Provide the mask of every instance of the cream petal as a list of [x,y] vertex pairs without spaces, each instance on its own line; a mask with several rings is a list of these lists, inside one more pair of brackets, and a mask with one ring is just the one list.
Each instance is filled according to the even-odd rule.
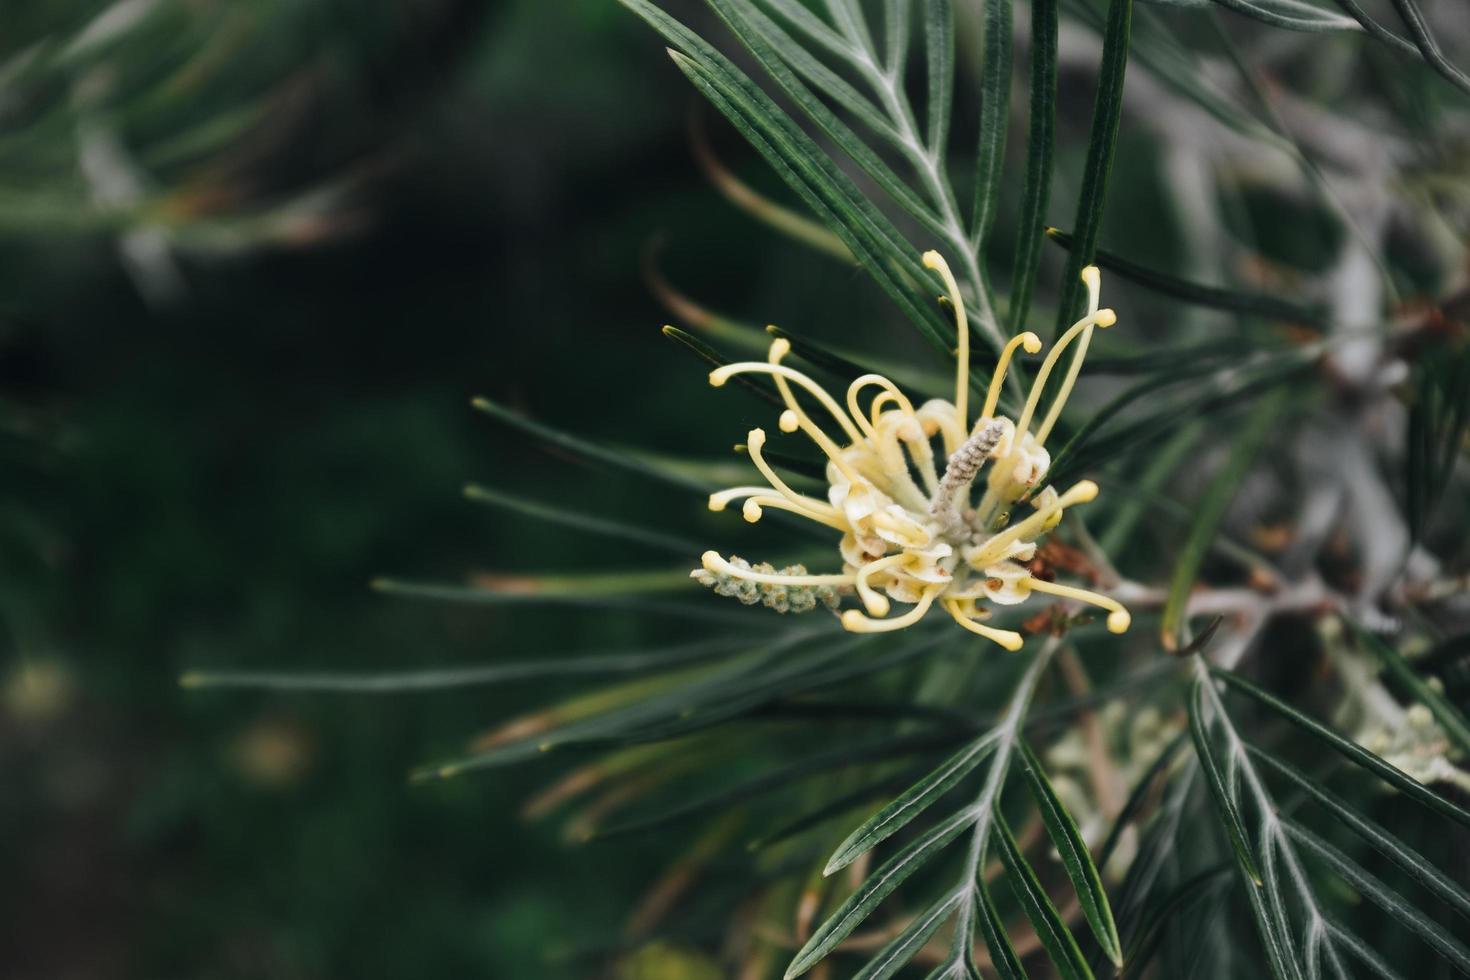
[[985,595],[992,601],[1004,605],[1014,605],[1025,601],[1030,596],[1030,589],[1025,584],[1030,578],[1029,572],[1021,566],[1011,561],[1002,561],[987,566],[984,570]]

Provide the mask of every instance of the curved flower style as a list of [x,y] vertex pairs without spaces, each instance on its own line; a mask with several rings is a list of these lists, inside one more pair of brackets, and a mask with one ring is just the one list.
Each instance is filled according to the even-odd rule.
[[[1002,384],[1016,348],[1038,354],[1042,341],[1029,331],[1012,338],[1002,349],[983,405],[972,426],[969,413],[969,329],[962,297],[946,261],[932,250],[922,260],[944,280],[955,313],[958,341],[954,403],[935,398],[916,408],[892,381],[878,374],[864,374],[849,385],[845,407],[808,376],[783,364],[790,342],[778,338],[771,345],[767,362],[731,363],[710,373],[710,384],[719,387],[736,374],[770,374],[786,406],[777,423],[784,432],[802,431],[826,454],[827,501],[803,494],[790,487],[763,457],[764,430],[749,431],[747,452],[770,486],[740,486],[710,495],[709,507],[717,512],[741,497],[746,521],[757,522],[767,507],[788,511],[840,531],[841,574],[814,575],[779,572],[707,551],[693,576],[706,584],[748,582],[761,587],[855,591],[867,613],[851,608],[840,615],[843,626],[854,633],[900,630],[917,622],[937,603],[962,627],[1014,651],[1023,645],[1019,632],[986,626],[990,603],[1012,606],[1039,592],[1089,603],[1108,610],[1107,627],[1117,634],[1129,628],[1130,615],[1119,602],[1097,593],[1035,577],[1024,565],[1035,557],[1038,539],[1059,523],[1065,508],[1094,499],[1097,485],[1085,479],[1061,493],[1049,485],[1034,494],[1051,464],[1045,445],[1077,377],[1095,326],[1106,328],[1117,320],[1112,309],[1099,309],[1100,275],[1095,265],[1081,272],[1089,294],[1088,312],[1059,338],[1041,365],[1017,422],[997,413]],[[1076,349],[1056,397],[1038,423],[1038,405],[1054,368],[1069,345]],[[793,385],[809,393],[842,430],[835,439],[796,400]],[[942,473],[937,469],[932,438],[940,438],[947,461]],[[1028,501],[1036,513],[1011,522],[1015,506]],[[987,462],[989,469],[977,504],[972,488]],[[865,412],[858,397],[868,388],[878,389]],[[913,607],[890,618],[890,599]]]

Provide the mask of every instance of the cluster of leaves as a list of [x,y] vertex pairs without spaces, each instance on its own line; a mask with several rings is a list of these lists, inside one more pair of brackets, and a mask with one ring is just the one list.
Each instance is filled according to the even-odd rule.
[[[241,4],[174,0],[83,0],[73,3],[20,5],[6,12],[0,64],[0,237],[25,241],[113,236],[122,262],[146,300],[161,302],[177,299],[184,285],[182,257],[227,255],[267,247],[303,247],[354,232],[364,219],[358,188],[383,164],[363,157],[382,148],[363,144],[359,115],[378,114],[373,125],[390,126],[396,107],[387,94],[360,90],[392,58],[403,59],[427,33],[467,26],[458,0],[438,0],[411,14],[386,1],[336,23],[332,0]],[[322,127],[319,116],[342,121]]]
[[[897,637],[850,637],[822,618],[763,617],[690,591],[686,568],[648,572],[481,579],[464,586],[381,582],[386,591],[464,603],[563,603],[693,621],[702,638],[665,646],[402,675],[209,674],[187,678],[201,684],[381,693],[554,677],[608,677],[605,685],[489,732],[463,756],[423,771],[432,780],[563,752],[584,758],[528,809],[539,814],[586,800],[572,826],[583,838],[606,839],[710,820],[633,918],[637,935],[667,918],[666,932],[739,951],[747,976],[827,970],[839,956],[867,980],[927,966],[934,977],[1205,976],[1400,976],[1438,960],[1470,975],[1470,954],[1432,908],[1470,917],[1470,895],[1436,863],[1470,823],[1466,809],[1234,669],[1275,609],[1269,590],[1312,582],[1293,559],[1281,569],[1225,531],[1231,501],[1314,397],[1321,357],[1364,330],[1335,309],[1253,288],[1207,285],[1099,249],[1132,59],[1199,113],[1288,157],[1328,211],[1335,197],[1315,151],[1296,142],[1226,33],[1217,37],[1255,106],[1208,84],[1202,57],[1156,15],[1126,0],[1074,1],[1068,10],[1100,36],[1097,83],[1071,230],[1045,229],[1058,148],[1059,3],[1032,2],[1028,124],[1008,290],[988,272],[1006,189],[1014,27],[1010,0],[984,3],[973,161],[955,166],[956,15],[947,0],[887,0],[876,23],[856,0],[828,0],[824,16],[797,0],[707,0],[775,90],[764,88],[730,55],[648,0],[623,1],[663,37],[678,68],[776,172],[822,226],[767,205],[753,208],[802,241],[857,262],[943,359],[954,339],[915,241],[936,242],[957,261],[978,341],[992,345],[1043,318],[1033,294],[1048,235],[1068,252],[1054,322],[1069,323],[1078,302],[1077,271],[1093,261],[1160,301],[1234,320],[1229,335],[1092,363],[1092,373],[1131,380],[1067,435],[1050,471],[1055,481],[1086,473],[1119,490],[1096,537],[1102,551],[1158,569],[1156,630],[1123,647],[1090,624],[1049,619],[1019,658],[1004,657],[928,623]],[[1409,521],[1417,529],[1456,477],[1468,417],[1462,355],[1421,368],[1409,424]],[[1427,707],[1445,738],[1446,758],[1470,752],[1463,691],[1434,681],[1456,658],[1409,662],[1395,647],[1362,633],[1356,647],[1322,639],[1299,664],[1338,670],[1349,701],[1365,681],[1342,666],[1369,650],[1405,699]],[[1221,0],[1221,6],[1290,32],[1360,32],[1464,89],[1413,0],[1394,0],[1407,40],[1347,0],[1343,16],[1297,0]],[[701,495],[723,482],[731,466],[594,444],[480,399],[476,407],[575,459]],[[661,554],[698,554],[684,536],[475,487],[476,501]],[[1192,637],[1191,598],[1220,565],[1266,579],[1238,622]],[[1104,835],[1089,840],[1052,756],[1060,732],[1088,738]],[[1436,822],[1414,846],[1375,819],[1364,771],[1430,812]],[[782,332],[812,372],[844,380],[878,367],[840,345]],[[1098,726],[1103,707],[1118,701],[1165,716],[1166,737],[1126,744]],[[1224,459],[1188,505],[1175,492],[1183,464],[1219,447]],[[1335,911],[1345,890],[1377,906],[1417,947],[1367,917]],[[1120,806],[1105,803],[1114,752],[1138,775]],[[1228,709],[1227,689],[1252,703],[1261,735],[1248,742]],[[710,337],[756,347],[764,334],[703,316]],[[673,328],[667,333],[708,363],[726,358],[706,341]],[[922,393],[932,364],[883,369]],[[1453,631],[1416,607],[1426,633],[1464,652]],[[1077,653],[1113,655],[1094,689]],[[1148,515],[1180,533],[1160,556]],[[910,65],[911,30],[922,22],[922,69]],[[1331,827],[1314,830],[1295,808],[1310,802]],[[1341,771],[1309,751],[1322,744],[1351,766]],[[810,464],[771,454],[798,481]],[[1260,944],[1238,943],[1241,909]],[[874,930],[876,912],[913,904]],[[750,384],[740,389],[767,406],[770,391]],[[1393,874],[1419,890],[1405,895],[1383,879]],[[953,175],[963,168],[973,187],[963,196]],[[1082,553],[1093,536],[1071,525]],[[793,759],[791,744],[820,743]]]

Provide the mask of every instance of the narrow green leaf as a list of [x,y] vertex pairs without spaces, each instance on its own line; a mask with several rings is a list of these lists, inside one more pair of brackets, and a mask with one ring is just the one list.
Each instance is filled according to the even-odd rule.
[[469,484],[464,489],[465,498],[473,502],[500,508],[522,515],[573,529],[648,546],[688,557],[702,553],[702,547],[693,541],[625,523],[550,505],[477,484]]
[[[823,172],[818,151],[804,134],[793,137],[782,128],[791,121],[774,108],[760,112],[747,107],[749,101],[729,78],[715,74],[703,63],[676,53],[672,55],[677,65],[714,106],[723,113],[788,183],[844,242],[886,293],[908,314],[910,319],[939,351],[948,356],[949,344],[935,313],[917,300],[907,284],[895,276],[889,266],[913,266],[915,250],[886,241],[860,206],[855,206],[848,190]],[[913,274],[910,281],[923,281],[920,274]],[[626,3],[636,3],[642,0],[621,0]]]
[[1071,463],[1069,457],[1083,450],[1099,430],[1131,404],[1164,388],[1182,384],[1198,383],[1199,376],[1230,370],[1206,361],[1189,361],[1181,360],[1170,370],[1161,372],[1154,377],[1145,379],[1121,392],[1090,415],[1086,420],[1053,455],[1051,469],[1066,474]]
[[1255,746],[1247,745],[1247,752],[1279,773],[1315,800],[1342,823],[1443,901],[1462,915],[1470,919],[1470,894],[1440,871],[1425,857],[1377,824],[1360,815],[1356,810],[1326,788],[1287,763],[1268,754]]
[[1248,881],[1248,887],[1260,888],[1263,883],[1236,799],[1231,795],[1228,783],[1220,767],[1210,740],[1205,717],[1205,679],[1197,677],[1193,683],[1188,708],[1190,731],[1195,745],[1196,753],[1238,864]]
[[[1237,95],[1205,68],[1199,53],[1183,42],[1156,12],[1145,7],[1137,9],[1132,29],[1131,54],[1159,80],[1227,126],[1266,144],[1290,152],[1290,144],[1246,111],[1239,103]],[[1104,32],[1105,16],[1100,0],[1078,0],[1073,9],[1098,33]]]
[[[774,201],[737,177],[719,158],[709,141],[702,112],[691,114],[689,129],[691,151],[706,176],[728,202],[779,233],[846,266],[856,263],[854,257],[839,237],[821,223],[796,210]],[[662,244],[661,236],[656,236],[645,250],[644,273],[661,302],[694,327],[744,347],[759,346],[760,340],[753,327],[709,312],[675,289],[658,271],[656,259]]]
[[1465,827],[1470,828],[1470,812],[1443,798],[1388,762],[1312,719],[1234,672],[1217,668],[1210,668],[1214,676],[1289,720],[1355,764],[1371,772],[1417,802]]
[[1182,547],[1171,578],[1169,592],[1161,619],[1161,638],[1166,649],[1175,650],[1188,643],[1186,605],[1200,568],[1236,490],[1274,429],[1275,422],[1286,402],[1287,392],[1279,391],[1260,402],[1247,419],[1226,463],[1213,479],[1197,507],[1186,542]]
[[1058,38],[1058,0],[1034,0],[1031,4],[1031,31],[1030,100],[1027,157],[1018,227],[1010,305],[1008,311],[1009,335],[1024,331],[1040,260],[1043,228],[1050,192],[1056,109]]
[[1219,367],[1244,361],[1260,349],[1258,342],[1232,338],[1180,346],[1160,346],[1145,353],[1114,357],[1090,356],[1085,367],[1089,375],[1130,375],[1151,374],[1167,370],[1176,364],[1192,364],[1199,361],[1213,362]]
[[1129,796],[1114,822],[1100,851],[1097,865],[1106,867],[1126,828],[1136,817],[1150,794],[1153,786],[1159,775],[1166,771],[1188,736],[1183,731],[1172,739],[1158,754],[1135,784]]
[[666,669],[734,653],[748,646],[748,640],[724,638],[652,650],[517,662],[393,672],[214,671],[191,671],[181,676],[180,685],[187,688],[251,688],[277,690],[372,694],[438,690],[552,677],[581,676],[614,676]]
[[983,762],[995,748],[1000,733],[992,729],[956,753],[859,826],[837,847],[824,869],[823,874],[830,875],[840,870],[905,826]]
[[1228,885],[1232,865],[1223,863],[1197,873],[1179,885],[1161,900],[1151,906],[1141,935],[1130,944],[1129,957],[1120,975],[1127,977],[1139,975],[1149,962],[1163,937],[1174,925],[1175,919],[1224,883]]
[[827,8],[839,30],[858,52],[866,55],[869,61],[876,64],[879,60],[873,38],[868,25],[861,0],[826,0]]
[[[1243,760],[1238,755],[1238,736],[1224,710],[1203,656],[1195,655],[1194,659],[1195,675],[1188,707],[1191,733],[1196,745],[1196,755],[1236,858],[1251,912],[1266,954],[1272,976],[1278,980],[1302,980],[1298,960],[1291,946],[1294,933],[1286,916],[1275,865],[1274,836],[1264,831],[1261,846],[1264,870],[1259,869],[1241,815],[1238,798],[1239,780]],[[1207,698],[1216,721],[1229,737],[1229,773],[1222,776],[1211,745],[1205,715]],[[1253,769],[1252,790],[1260,810],[1274,812],[1274,803],[1257,795]]]
[[1075,940],[1021,851],[997,804],[994,814],[995,835],[1001,859],[1006,869],[1006,878],[1048,955],[1063,980],[1092,980],[1093,976]]
[[1470,78],[1445,58],[1430,30],[1426,21],[1415,0],[1393,0],[1394,5],[1425,61],[1429,64],[1442,76],[1464,92],[1470,95]]
[[1389,966],[1370,946],[1357,936],[1349,932],[1331,918],[1325,918],[1325,925],[1329,936],[1336,942],[1344,946],[1383,980],[1404,980],[1403,976]]
[[884,26],[885,34],[885,65],[890,74],[898,78],[903,78],[909,43],[909,33],[911,14],[908,0],[885,0],[884,10],[885,14]]
[[1099,546],[1105,554],[1118,554],[1130,541],[1146,514],[1152,519],[1153,513],[1148,500],[1183,463],[1197,443],[1202,426],[1198,421],[1181,425],[1158,442],[1131,482],[1130,492],[1124,493],[1110,522],[1097,537]]
[[1357,21],[1368,35],[1402,52],[1418,58],[1422,57],[1420,51],[1413,43],[1389,30],[1373,18],[1354,0],[1335,0],[1338,6]]
[[742,30],[758,31],[759,35],[782,60],[826,97],[838,103],[875,133],[895,145],[902,145],[902,138],[879,108],[849,83],[814,57],[775,22],[746,0],[733,0],[732,11],[738,11]]
[[[748,0],[707,0],[788,96],[824,131],[843,152],[859,165],[891,198],[932,233],[943,238],[948,232],[941,218],[894,171],[833,112],[796,77],[792,70],[812,70],[809,54]],[[896,248],[895,261],[916,283],[925,281],[915,250],[834,164],[818,151],[814,156],[827,166],[827,178],[852,190],[855,205],[869,222],[881,230],[887,241]],[[912,157],[916,149],[907,135],[899,133],[887,119],[873,115],[877,110],[836,76],[819,72],[812,76],[819,89],[860,118],[906,156]],[[771,111],[779,112],[774,103],[768,104]],[[793,127],[793,136],[804,135]]]
[[[1182,825],[1187,811],[1199,812],[1191,806],[1197,786],[1196,779],[1203,771],[1192,756],[1176,776],[1161,788],[1158,810],[1146,821],[1140,822],[1136,853],[1129,866],[1123,882],[1112,901],[1125,947],[1125,960],[1133,954],[1140,931],[1146,927],[1148,907],[1157,890],[1157,886],[1170,867],[1182,841]],[[1093,960],[1096,970],[1106,970],[1106,961],[1099,950]],[[1238,864],[1232,859],[1229,867],[1238,868]]]
[[[1143,266],[1102,249],[1097,249],[1094,254],[1096,265],[1155,292],[1190,304],[1235,313],[1308,325],[1320,329],[1326,326],[1327,322],[1322,312],[1262,293],[1208,286],[1184,280]],[[1075,240],[1071,234],[1049,226],[1045,231],[1048,238],[1066,250],[1073,250]],[[1093,364],[1089,361],[1088,369],[1093,371]]]
[[[979,913],[978,921],[994,968],[1001,980],[1028,980],[1027,975],[1015,950],[1009,939],[1005,923],[997,907],[989,886],[982,871],[972,886],[978,889]],[[981,861],[982,870],[985,862]]]
[[682,800],[661,811],[637,815],[623,822],[600,829],[594,837],[600,840],[644,832],[697,815],[743,803],[766,793],[777,790],[812,776],[874,761],[910,755],[946,743],[948,739],[931,733],[893,737],[888,736],[854,745],[843,745],[773,769],[703,796]]
[[1059,854],[1078,897],[1085,918],[1103,950],[1116,966],[1122,964],[1121,943],[1099,872],[1073,818],[1058,798],[1039,761],[1028,744],[1022,740],[1021,747],[1022,771],[1050,837]]
[[1255,372],[1224,372],[1214,381],[1202,386],[1204,390],[1198,397],[1160,405],[1148,414],[1118,426],[1111,431],[1093,436],[1086,445],[1074,451],[1063,466],[1053,465],[1048,474],[1049,481],[1065,484],[1076,475],[1118,458],[1139,447],[1148,447],[1151,453],[1160,438],[1181,428],[1181,422],[1198,422],[1274,389],[1285,388],[1311,370],[1307,358],[1283,354],[1267,361]]
[[1264,912],[1266,916],[1265,928],[1269,931],[1262,935],[1269,945],[1277,947],[1272,959],[1280,959],[1275,965],[1290,980],[1303,980],[1302,960],[1304,952],[1308,971],[1317,950],[1309,942],[1305,951],[1295,946],[1295,934],[1281,889],[1281,879],[1277,865],[1277,841],[1268,834],[1264,837],[1261,850],[1265,900]]
[[852,980],[888,980],[897,974],[924,946],[933,935],[949,919],[963,898],[963,892],[955,891],[944,896],[911,921],[899,935],[887,945],[854,976]]
[[1332,12],[1300,0],[1214,0],[1221,6],[1274,27],[1302,32],[1359,31],[1363,28],[1355,19]]
[[973,824],[976,814],[968,808],[950,816],[908,844],[867,877],[859,888],[815,931],[810,939],[795,956],[784,974],[785,980],[791,980],[809,970],[827,955],[875,910],[882,901],[896,888]]
[[979,138],[972,220],[972,241],[974,249],[982,256],[993,226],[1001,188],[1009,114],[1009,103],[1012,68],[1012,5],[1010,0],[984,0],[984,58],[981,75]]
[[[702,692],[700,700],[669,713],[658,724],[645,726],[630,737],[634,741],[662,740],[682,736],[761,709],[774,710],[771,706],[811,691],[830,689],[845,682],[891,669],[930,654],[936,641],[932,636],[920,636],[905,645],[869,647],[871,654],[855,656],[850,652],[857,644],[843,643],[839,641],[831,650],[788,663],[781,663],[761,672],[743,683],[738,691],[722,686]],[[589,745],[604,739],[581,740]],[[615,742],[626,742],[630,738],[621,736]]]
[[591,462],[643,476],[701,494],[710,493],[711,486],[645,460],[632,458],[525,417],[500,405],[485,397],[477,397],[471,402],[474,408],[528,434],[560,451]]
[[1408,693],[1413,700],[1426,706],[1451,742],[1463,753],[1470,753],[1470,721],[1441,693],[1423,679],[1395,648],[1349,619],[1348,623],[1360,644],[1372,652],[1387,671]]
[[[691,352],[703,362],[715,368],[720,368],[732,362],[722,356],[713,348],[686,332],[670,325],[665,325],[661,331],[663,335]],[[769,404],[781,409],[785,407],[784,403],[770,387],[758,383],[748,375],[736,374],[732,378],[740,388],[752,394]]]
[[1263,945],[1271,975],[1276,980],[1298,980],[1299,974],[1295,960],[1283,940],[1276,922],[1267,906],[1264,890],[1260,885],[1247,881],[1244,886],[1248,906],[1255,924],[1257,934]]
[[1074,225],[1076,245],[1071,251],[1064,275],[1055,331],[1058,337],[1072,323],[1079,307],[1082,291],[1080,272],[1095,258],[1121,115],[1123,88],[1128,59],[1133,0],[1110,0],[1103,35],[1103,49],[1087,155]]
[[[618,609],[740,624],[752,628],[765,628],[746,610],[729,608],[728,604],[705,597],[684,602],[652,600],[640,597],[638,575],[620,575],[615,573],[576,579],[523,576],[506,576],[507,586],[498,588],[488,583],[481,585],[462,585],[379,578],[369,583],[375,591],[397,596],[431,601],[483,605],[560,605]],[[686,584],[674,573],[658,573],[658,579],[649,581],[656,591],[666,591]]]
[[804,652],[801,648],[814,634],[796,632],[748,649],[741,655],[674,678],[650,678],[642,682],[648,690],[638,689],[639,700],[622,701],[523,739],[503,743],[417,771],[417,779],[448,778],[475,770],[522,762],[556,748],[587,745],[638,744],[699,730],[744,713],[820,676],[823,668],[853,658],[859,645],[843,643]]
[[954,25],[950,0],[926,0],[925,15],[925,35],[927,59],[928,97],[928,121],[926,132],[930,153],[938,160],[943,160],[947,143],[952,110],[954,69]]
[[1441,956],[1463,973],[1470,974],[1470,952],[1439,924],[1333,846],[1306,828],[1284,817],[1281,823],[1289,836],[1325,862],[1361,895],[1375,904],[1392,918],[1419,936]]
[[827,24],[805,7],[800,0],[764,0],[767,6],[776,11],[790,23],[830,52],[855,63],[858,53],[847,41]]
[[[647,0],[619,0],[684,53],[670,52],[679,68],[741,132],[813,211],[840,237],[851,252],[944,356],[950,352],[939,313],[920,300],[909,284],[927,281],[915,250],[842,171],[786,113],[728,59],[692,31]],[[794,77],[757,31],[747,29],[739,35],[786,92],[858,160],[889,192],[907,208],[918,200],[851,132]],[[724,0],[710,0],[727,22],[740,20],[739,13]],[[907,282],[895,277],[893,267],[905,271]]]
[[877,799],[888,798],[906,786],[926,769],[925,765],[909,767],[891,775],[867,782],[851,791],[832,798],[788,821],[765,830],[747,844],[748,850],[759,851],[795,836]]
[[871,373],[881,373],[902,387],[929,397],[952,396],[954,377],[910,369],[897,365],[883,365],[882,371],[873,365],[867,365],[855,359],[853,355],[806,336],[794,334],[786,328],[769,324],[765,329],[770,336],[785,339],[792,344],[791,355],[804,360],[841,380],[844,384],[861,375]]

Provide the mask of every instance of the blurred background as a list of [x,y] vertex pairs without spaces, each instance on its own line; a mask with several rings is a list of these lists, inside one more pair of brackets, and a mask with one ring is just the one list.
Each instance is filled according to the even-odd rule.
[[[198,667],[424,667],[625,648],[692,630],[689,624],[587,611],[434,606],[377,595],[367,583],[382,574],[455,581],[476,573],[668,567],[667,560],[508,517],[463,499],[468,481],[512,488],[538,500],[635,517],[694,536],[715,520],[662,491],[555,459],[470,409],[477,393],[598,439],[720,457],[755,418],[710,394],[701,365],[658,334],[666,319],[643,267],[653,242],[668,280],[709,307],[757,324],[767,319],[927,365],[930,354],[862,274],[777,238],[714,191],[690,153],[691,93],[650,31],[610,0],[11,1],[0,14],[0,368],[5,473],[0,522],[0,975],[31,980],[79,978],[569,977],[603,975],[599,950],[626,949],[619,976],[717,976],[694,952],[644,946],[629,926],[676,838],[577,847],[557,825],[522,820],[522,803],[554,775],[538,765],[420,786],[407,773],[566,689],[502,686],[386,698],[180,690],[178,676]],[[1158,154],[1126,119],[1104,243],[1143,263],[1176,266],[1182,232],[1157,188]],[[1065,219],[1075,195],[1093,83],[1063,74],[1055,221]],[[1331,253],[1338,230],[1306,221],[1278,221],[1277,259],[1306,270]],[[723,122],[705,119],[718,155],[747,182],[790,200]],[[1110,302],[1124,315],[1159,324],[1157,301],[1122,288]],[[1040,281],[1054,283],[1061,253],[1047,255]],[[670,5],[697,25],[710,20],[691,4]]]
[[[553,774],[533,767],[427,786],[409,785],[408,771],[556,692],[508,687],[382,699],[181,691],[178,675],[197,666],[370,667],[463,664],[634,644],[666,626],[630,618],[422,605],[373,594],[368,580],[385,573],[452,579],[475,571],[634,566],[649,559],[478,508],[460,494],[467,481],[515,487],[541,499],[630,513],[666,514],[668,497],[556,461],[470,410],[480,392],[582,433],[718,453],[744,429],[738,418],[710,437],[698,420],[718,414],[698,364],[657,333],[664,318],[639,269],[645,248],[665,232],[664,264],[691,293],[797,319],[854,290],[853,309],[874,298],[865,278],[783,244],[718,198],[693,164],[685,125],[692,99],[653,35],[609,0],[223,2],[51,0],[4,5],[0,20],[0,370],[4,448],[0,784],[0,974],[14,979],[590,976],[580,952],[618,943],[631,895],[652,884],[666,840],[574,849],[554,826],[523,822],[520,805]],[[766,177],[728,132],[715,134],[757,183]],[[702,965],[663,950],[676,976],[698,977]]]

